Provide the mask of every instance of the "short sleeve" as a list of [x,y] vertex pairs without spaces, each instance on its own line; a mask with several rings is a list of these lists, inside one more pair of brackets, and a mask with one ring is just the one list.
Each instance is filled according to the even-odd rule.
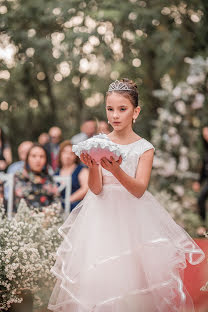
[[152,149],[155,150],[154,146],[148,141],[146,139],[142,139],[141,141],[139,140],[137,144],[135,152],[136,152],[136,154],[140,156],[141,155],[145,152]]
[[146,140],[145,139],[142,147],[142,154],[147,151],[151,149],[154,149],[155,152],[155,149],[153,145],[149,142]]

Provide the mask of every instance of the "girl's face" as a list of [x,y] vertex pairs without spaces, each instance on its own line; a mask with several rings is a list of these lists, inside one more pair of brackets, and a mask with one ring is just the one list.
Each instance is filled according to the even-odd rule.
[[140,107],[139,106],[135,108],[129,99],[117,93],[113,93],[107,96],[106,105],[106,109],[107,117],[111,125],[114,129],[114,130],[119,131],[129,127],[132,127],[132,121],[138,117],[140,111]]
[[28,162],[29,166],[32,171],[40,173],[43,169],[46,164],[46,156],[45,152],[42,148],[38,147],[34,147],[30,152],[28,158]]
[[66,146],[65,146],[61,154],[61,161],[62,167],[65,166],[69,166],[73,164],[73,162],[74,164],[76,160],[76,156],[75,154],[72,150],[72,146],[68,145]]

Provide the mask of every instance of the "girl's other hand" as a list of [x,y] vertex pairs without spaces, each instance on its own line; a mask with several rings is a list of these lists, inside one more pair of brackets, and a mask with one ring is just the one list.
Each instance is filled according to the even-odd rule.
[[82,153],[80,156],[80,160],[87,166],[90,168],[98,167],[98,164],[94,161],[96,160],[92,159],[90,155],[86,153]]
[[116,161],[111,155],[110,160],[105,157],[102,158],[100,164],[101,162],[101,166],[105,169],[109,171],[113,174],[117,172],[120,168],[120,164],[122,163],[122,159],[121,155],[117,161]]

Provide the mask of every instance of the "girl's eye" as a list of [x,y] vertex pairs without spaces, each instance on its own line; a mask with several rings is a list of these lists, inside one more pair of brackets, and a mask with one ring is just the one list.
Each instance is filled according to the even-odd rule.
[[121,111],[125,111],[127,109],[125,108],[121,108]]
[[112,111],[112,108],[107,108],[108,111]]

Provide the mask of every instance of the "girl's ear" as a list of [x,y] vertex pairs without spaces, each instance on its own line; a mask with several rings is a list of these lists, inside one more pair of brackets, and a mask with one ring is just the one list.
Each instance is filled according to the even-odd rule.
[[142,107],[138,106],[134,109],[133,118],[133,119],[137,119],[138,115],[139,116],[141,109],[141,108]]

